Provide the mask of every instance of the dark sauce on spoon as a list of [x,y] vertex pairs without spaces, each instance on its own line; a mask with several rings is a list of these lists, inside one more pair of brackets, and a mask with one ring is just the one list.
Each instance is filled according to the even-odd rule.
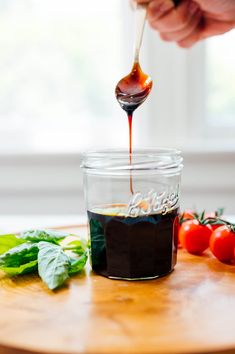
[[135,62],[129,75],[121,79],[118,83],[115,90],[116,97],[122,109],[126,112],[128,116],[132,116],[133,112],[143,103],[149,94],[151,90],[152,86],[152,82],[151,78],[142,71],[138,62]]

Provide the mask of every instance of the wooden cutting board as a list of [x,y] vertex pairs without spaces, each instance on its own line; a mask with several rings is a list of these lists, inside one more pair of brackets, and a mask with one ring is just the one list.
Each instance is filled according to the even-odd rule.
[[[178,263],[173,273],[163,278],[155,280],[132,282],[112,280],[93,274],[88,266],[85,273],[74,277],[68,282],[67,286],[55,292],[48,291],[37,276],[25,276],[12,279],[4,278],[0,280],[0,354],[27,353],[63,353],[112,354],[123,353],[127,354],[172,353],[235,353],[235,266],[224,265],[210,256],[209,252],[202,257],[191,256],[180,249],[178,257]],[[86,233],[86,228],[82,227],[75,229],[79,233]]]

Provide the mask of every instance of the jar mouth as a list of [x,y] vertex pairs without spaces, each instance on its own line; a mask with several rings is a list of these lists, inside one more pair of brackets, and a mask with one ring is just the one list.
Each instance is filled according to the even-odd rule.
[[131,155],[131,164],[130,161],[130,156],[128,151],[120,149],[116,149],[89,151],[83,154],[81,167],[86,170],[95,173],[105,173],[130,171],[152,171],[165,173],[169,172],[169,173],[181,171],[183,159],[179,150],[172,148],[159,148],[151,149],[145,148],[147,149],[136,149]]

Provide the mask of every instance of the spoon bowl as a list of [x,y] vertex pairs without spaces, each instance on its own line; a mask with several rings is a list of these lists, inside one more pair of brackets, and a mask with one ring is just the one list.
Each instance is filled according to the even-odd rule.
[[116,98],[123,110],[124,110],[129,114],[133,113],[134,110],[143,103],[149,94],[151,90],[152,86],[152,81],[150,77],[142,71],[138,62],[135,62],[133,66],[132,71],[126,76],[119,81],[116,87],[115,92]]

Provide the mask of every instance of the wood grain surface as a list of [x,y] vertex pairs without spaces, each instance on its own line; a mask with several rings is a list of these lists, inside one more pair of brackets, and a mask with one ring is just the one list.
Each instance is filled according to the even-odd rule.
[[[130,282],[126,281],[110,280],[92,273],[88,265],[86,272],[72,278],[65,287],[54,292],[48,290],[37,276],[27,275],[10,279],[3,276],[0,281],[0,354],[47,353],[80,353],[99,354],[124,353],[128,354],[171,353],[235,353],[235,266],[224,265],[210,256],[209,252],[202,257],[191,256],[180,249],[178,256],[178,262],[174,272],[168,276],[155,280]],[[82,233],[86,232],[86,228],[78,228],[77,232]]]

